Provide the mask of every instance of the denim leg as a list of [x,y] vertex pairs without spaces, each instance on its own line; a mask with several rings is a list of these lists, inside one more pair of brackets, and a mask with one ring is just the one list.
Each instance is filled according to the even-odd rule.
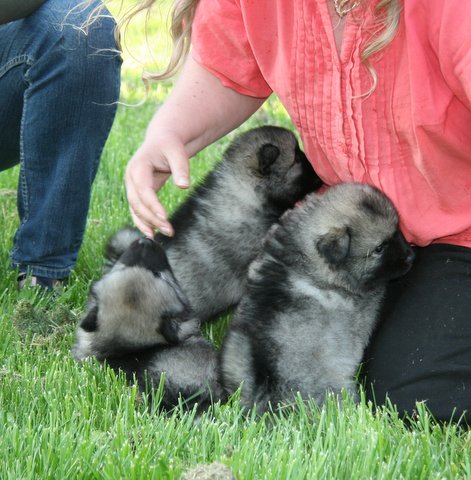
[[15,236],[11,258],[12,266],[39,276],[51,278],[64,278],[69,274],[75,263],[83,238],[89,206],[91,190],[101,154],[115,115],[119,95],[121,58],[114,42],[114,21],[107,13],[86,29],[82,28],[91,11],[100,2],[95,2],[84,10],[80,0],[49,0],[31,16],[0,27],[0,170],[20,162],[20,174],[18,188],[18,206],[20,224]]

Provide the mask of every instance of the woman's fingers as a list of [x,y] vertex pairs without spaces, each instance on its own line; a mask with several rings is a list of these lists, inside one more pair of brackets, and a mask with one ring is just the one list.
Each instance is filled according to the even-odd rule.
[[175,184],[181,188],[189,188],[189,163],[184,147],[179,141],[167,141],[159,145],[153,145],[151,150],[148,145],[143,144],[130,161],[127,166],[125,178],[127,196],[133,220],[136,226],[147,236],[153,236],[153,231],[157,229],[166,235],[171,236],[175,233],[167,217],[166,211],[156,195],[167,180],[169,175],[173,174]]

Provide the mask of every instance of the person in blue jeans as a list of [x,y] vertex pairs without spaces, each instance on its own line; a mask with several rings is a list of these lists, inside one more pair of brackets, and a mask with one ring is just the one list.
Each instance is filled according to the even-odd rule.
[[20,163],[17,201],[20,223],[15,235],[10,264],[19,271],[18,288],[28,284],[51,288],[69,275],[76,262],[84,234],[89,206],[92,183],[96,174],[101,154],[113,122],[119,97],[121,57],[114,39],[115,21],[105,9],[88,27],[86,22],[101,3],[97,1],[85,3],[81,0],[3,0],[0,12],[0,171]]

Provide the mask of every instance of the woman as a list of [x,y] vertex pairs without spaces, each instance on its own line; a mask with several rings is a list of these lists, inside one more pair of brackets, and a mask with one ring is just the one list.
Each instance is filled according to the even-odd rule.
[[471,137],[467,132],[471,121],[471,5],[455,0],[273,0],[199,0],[192,23],[195,2],[180,2],[180,8],[188,6],[185,27],[192,27],[192,51],[170,96],[152,119],[145,140],[127,166],[126,183],[132,215],[137,226],[149,236],[155,227],[171,236],[173,230],[155,194],[171,172],[178,187],[188,187],[188,158],[237,126],[257,110],[273,91],[277,94],[301,134],[307,156],[327,186],[346,180],[373,184],[389,196],[400,212],[402,229],[409,242],[415,246],[417,259],[411,272],[400,281],[391,284],[380,322],[366,353],[364,367],[366,391],[380,404],[387,394],[400,411],[413,412],[416,400],[424,400],[438,420],[456,419],[471,407],[471,186]]

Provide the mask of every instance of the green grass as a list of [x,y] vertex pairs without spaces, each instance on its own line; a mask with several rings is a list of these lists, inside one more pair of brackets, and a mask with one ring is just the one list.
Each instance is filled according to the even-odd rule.
[[[64,293],[51,309],[32,298],[19,298],[15,288],[15,273],[10,270],[8,257],[17,223],[16,202],[17,168],[0,174],[0,211],[3,233],[0,239],[0,427],[0,479],[58,478],[77,479],[174,479],[196,464],[218,462],[228,465],[238,479],[397,478],[426,479],[471,478],[471,434],[453,425],[443,426],[436,424],[424,408],[419,408],[419,415],[410,426],[405,426],[391,407],[372,414],[372,407],[363,400],[358,407],[347,402],[340,408],[333,400],[320,410],[313,405],[301,406],[297,412],[264,419],[243,415],[235,398],[228,405],[216,405],[211,412],[199,419],[178,409],[170,415],[163,415],[153,410],[134,386],[127,386],[123,377],[91,361],[81,365],[74,364],[69,352],[74,336],[74,328],[84,308],[90,283],[100,276],[103,244],[108,235],[130,220],[123,183],[123,172],[127,161],[139,145],[149,119],[170,88],[169,82],[154,86],[146,104],[138,107],[120,107],[95,183],[87,231],[77,266]],[[123,77],[123,102],[137,104],[144,96],[137,63],[129,55]],[[207,149],[191,162],[193,183],[202,177],[220,156],[232,135]],[[290,126],[289,120],[275,99],[242,128],[269,123]],[[186,196],[169,182],[160,195],[170,212]],[[142,60],[147,55],[143,46],[142,23],[138,23],[128,35],[128,42]],[[228,316],[209,329],[208,336],[219,344]],[[150,27],[150,36],[164,29],[157,14]]]

